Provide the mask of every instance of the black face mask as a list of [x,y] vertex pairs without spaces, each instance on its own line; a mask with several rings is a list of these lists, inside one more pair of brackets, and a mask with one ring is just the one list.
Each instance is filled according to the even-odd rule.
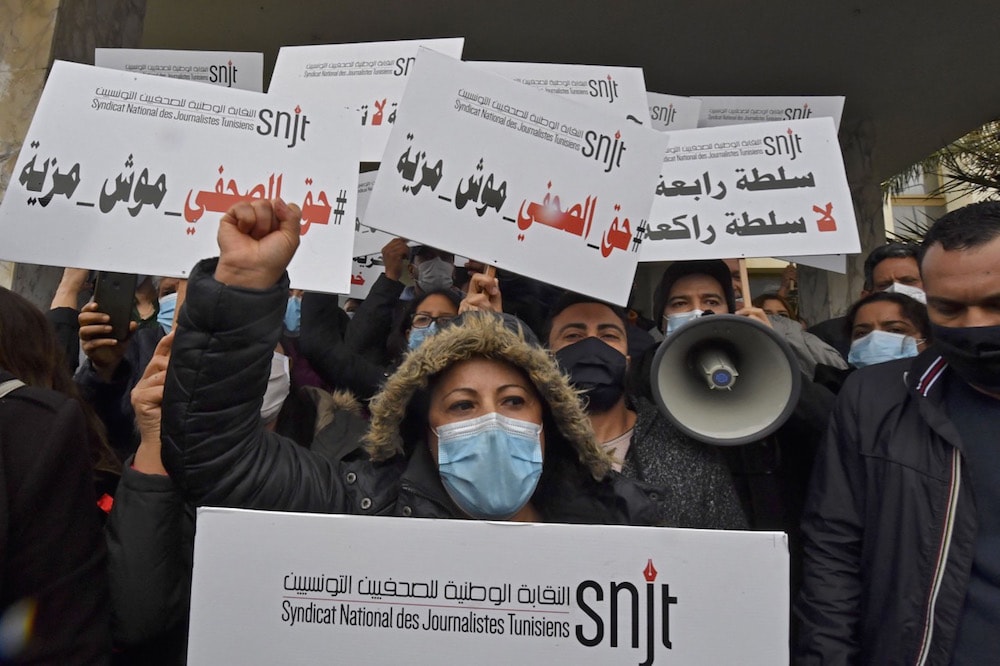
[[1000,326],[974,327],[948,327],[932,324],[933,344],[959,376],[968,383],[993,393],[1000,393]]
[[563,348],[554,354],[558,363],[569,376],[572,384],[578,389],[585,390],[588,401],[586,408],[588,412],[605,412],[618,402],[624,393],[624,385],[627,362],[627,357],[596,337],[589,337]]

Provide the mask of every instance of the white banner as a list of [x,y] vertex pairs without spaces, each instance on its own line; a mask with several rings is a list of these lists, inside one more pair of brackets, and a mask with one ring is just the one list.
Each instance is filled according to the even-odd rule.
[[239,52],[104,48],[95,48],[95,65],[134,73],[160,76],[181,80],[203,82],[224,87],[231,87],[254,92],[263,92],[263,53]]
[[368,203],[378,174],[377,170],[359,174],[358,185],[358,192],[353,255],[357,257],[380,253],[382,248],[395,237],[363,223]]
[[658,183],[647,236],[642,245],[641,261],[854,253],[861,251],[854,212],[835,129],[829,118],[676,131],[664,134],[670,141]]
[[699,115],[702,103],[699,99],[649,92],[647,94],[648,107],[653,129],[660,131],[671,131],[685,129],[693,129],[698,127]]
[[773,97],[756,96],[744,97],[699,97],[702,103],[698,127],[714,127],[738,124],[794,120],[825,117],[833,119],[835,126],[839,129],[845,98],[841,96],[795,96]]
[[637,67],[619,67],[591,65],[512,62],[476,61],[471,63],[510,79],[542,91],[563,96],[576,102],[586,104],[622,119],[648,126],[645,83],[642,69]]
[[779,257],[775,257],[781,260],[793,263],[800,264],[842,274],[846,274],[846,256],[841,253],[836,255],[791,256]]
[[188,663],[193,666],[223,664],[311,664],[329,660],[377,664],[573,664],[578,666],[624,664],[787,664],[789,605],[787,538],[782,533],[544,524],[258,512],[232,509],[198,509],[192,590]]
[[627,302],[658,173],[669,135],[646,129],[555,95],[546,94],[428,50],[420,50],[364,221],[390,233],[622,305]]
[[330,109],[347,108],[362,129],[360,161],[379,162],[397,116],[399,104],[419,47],[426,47],[456,58],[461,58],[465,38],[448,38],[401,41],[281,47],[268,89],[269,93],[291,95],[298,99],[314,101]]
[[298,100],[57,61],[53,66],[0,209],[0,258],[30,263],[184,277],[199,259],[219,255],[216,236],[220,216],[237,201],[277,197],[302,206],[301,245],[289,269],[293,287],[345,294],[349,287],[357,181],[358,128],[348,117],[297,104]]

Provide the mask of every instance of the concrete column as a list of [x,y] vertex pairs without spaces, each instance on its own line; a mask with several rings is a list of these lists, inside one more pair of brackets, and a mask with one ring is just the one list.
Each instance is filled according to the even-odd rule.
[[[29,127],[53,58],[93,64],[95,47],[137,47],[141,38],[146,0],[0,0],[0,26],[4,26],[0,44],[0,197],[6,191],[21,145]],[[62,272],[62,268],[0,262],[0,285],[7,286],[46,310]]]
[[843,315],[852,303],[859,297],[864,282],[863,269],[864,259],[871,250],[885,241],[882,195],[880,185],[872,170],[871,157],[875,143],[873,123],[865,120],[852,128],[841,128],[840,139],[848,181],[855,209],[862,251],[859,255],[847,256],[847,275],[799,266],[799,306],[801,315],[812,325],[831,317]]

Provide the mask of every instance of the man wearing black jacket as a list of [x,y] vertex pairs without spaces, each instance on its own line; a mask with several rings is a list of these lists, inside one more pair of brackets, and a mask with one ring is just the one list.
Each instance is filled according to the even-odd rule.
[[848,379],[840,394],[824,449],[819,454],[803,521],[805,544],[805,582],[794,611],[802,626],[796,651],[797,663],[857,663],[970,664],[993,663],[1000,652],[1000,455],[996,438],[1000,417],[1000,202],[987,202],[968,206],[943,216],[930,228],[921,250],[920,264],[934,344],[919,357],[862,368]]

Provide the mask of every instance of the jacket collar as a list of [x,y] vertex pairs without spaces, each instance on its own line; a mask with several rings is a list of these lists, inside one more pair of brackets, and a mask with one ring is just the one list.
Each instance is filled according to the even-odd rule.
[[448,513],[452,517],[458,518],[464,515],[453,502],[441,482],[439,472],[427,446],[424,441],[418,441],[414,447],[407,464],[406,468],[400,478],[400,487],[405,491],[411,492],[433,503],[440,509]]
[[911,395],[915,396],[918,408],[926,423],[940,436],[961,451],[962,448],[960,435],[948,416],[944,405],[945,397],[944,392],[949,372],[947,362],[933,346],[916,357],[907,374],[906,379]]
[[943,398],[944,376],[948,366],[947,362],[933,346],[916,356],[906,376],[906,382],[909,388],[920,397],[927,398],[936,403],[940,403]]

